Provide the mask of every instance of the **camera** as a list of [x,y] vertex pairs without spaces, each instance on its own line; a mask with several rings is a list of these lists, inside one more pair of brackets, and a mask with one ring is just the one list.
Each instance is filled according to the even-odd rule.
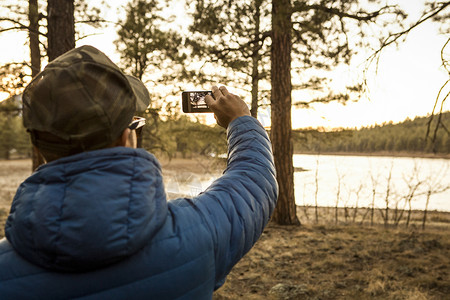
[[182,93],[182,108],[184,113],[203,113],[212,112],[208,106],[205,101],[205,97],[208,95],[212,96],[214,98],[212,91],[185,91],[183,92]]

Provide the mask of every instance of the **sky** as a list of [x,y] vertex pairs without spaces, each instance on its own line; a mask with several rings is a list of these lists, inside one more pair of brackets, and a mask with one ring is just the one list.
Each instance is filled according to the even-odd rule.
[[[410,32],[406,40],[397,47],[393,46],[383,51],[378,68],[378,73],[371,72],[368,76],[368,83],[369,93],[361,98],[358,102],[344,105],[334,103],[323,105],[319,105],[306,109],[292,109],[292,128],[319,127],[329,129],[341,127],[350,128],[380,124],[391,121],[395,123],[431,113],[439,90],[450,77],[442,66],[440,55],[441,49],[450,35],[439,34],[439,25],[431,22],[427,22]],[[9,33],[0,34],[0,64],[13,61],[20,61],[28,56],[26,41],[27,37],[26,33]],[[119,56],[113,43],[115,36],[115,28],[108,28],[96,35],[77,42],[77,47],[88,43],[97,47],[108,55],[115,62],[119,62]],[[361,65],[366,57],[360,56],[349,66],[341,67],[333,73],[334,83],[341,84],[361,76]],[[397,0],[413,19],[419,16],[422,0]],[[120,9],[125,1],[110,1],[111,9],[104,12],[104,19],[113,19],[124,13]],[[264,108],[259,110],[259,118],[264,126],[270,126],[270,111]],[[172,12],[178,15],[178,19],[182,19],[184,12],[183,6],[179,3],[171,7]],[[292,92],[293,102],[300,97],[298,93]],[[213,116],[207,116],[206,123],[214,122]],[[444,107],[444,111],[450,110],[450,99]],[[240,95],[245,99],[250,99],[250,95]],[[87,0],[96,4],[98,0]],[[447,56],[450,52],[450,45],[447,49]],[[0,94],[0,100],[7,95]],[[210,87],[200,87],[197,89],[207,89]]]
[[[303,110],[296,116],[302,119],[297,121],[297,126],[307,127],[309,123],[320,124],[324,127],[349,127],[378,124],[391,121],[395,123],[417,116],[424,116],[432,111],[439,90],[450,77],[443,67],[440,55],[441,49],[450,36],[438,35],[438,25],[431,23],[426,23],[410,33],[405,42],[396,47],[387,48],[381,55],[377,74],[369,73],[369,93],[356,103],[352,103],[345,106],[338,104],[329,104],[317,106],[313,109]],[[356,73],[361,74],[355,63],[353,67],[343,68],[335,74],[339,77],[352,77]],[[450,101],[446,101],[445,110],[450,110]],[[446,47],[447,53],[450,53],[450,47]]]

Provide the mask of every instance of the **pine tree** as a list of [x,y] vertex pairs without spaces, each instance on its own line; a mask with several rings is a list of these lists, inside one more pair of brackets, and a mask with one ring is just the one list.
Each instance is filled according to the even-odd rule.
[[192,14],[193,22],[189,29],[192,34],[188,39],[187,43],[192,49],[193,54],[206,64],[211,64],[221,69],[231,70],[222,74],[207,74],[207,70],[199,76],[213,80],[209,76],[214,77],[214,82],[220,82],[224,84],[230,84],[251,85],[251,115],[257,117],[259,106],[262,98],[267,98],[266,92],[260,88],[260,83],[265,80],[267,85],[270,73],[268,60],[270,55],[269,45],[270,29],[270,10],[269,1],[263,0],[239,1],[210,1],[195,1],[195,9]]
[[[130,71],[134,76],[142,80],[145,73],[149,74],[163,73],[163,77],[169,76],[173,67],[172,62],[180,62],[184,57],[179,51],[181,42],[181,36],[172,30],[165,30],[161,29],[163,24],[167,23],[161,15],[162,8],[161,3],[157,0],[145,1],[147,0],[133,0],[126,5],[126,19],[119,21],[118,38],[115,42],[117,49],[120,53],[122,62],[126,69]],[[150,76],[152,80],[161,80],[161,78],[155,78]]]

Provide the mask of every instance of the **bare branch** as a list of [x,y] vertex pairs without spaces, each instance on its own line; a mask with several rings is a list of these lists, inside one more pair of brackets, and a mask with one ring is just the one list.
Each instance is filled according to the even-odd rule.
[[[450,83],[450,79],[448,79],[442,86],[439,91],[436,98],[435,103],[432,110],[430,118],[427,124],[427,129],[425,137],[425,142],[429,137],[429,136],[431,129],[431,125],[434,118],[435,111],[439,101],[440,97],[441,94],[445,87]],[[440,110],[437,122],[432,140],[433,144],[436,141],[437,133],[439,126],[442,126],[447,133],[449,133],[448,129],[446,128],[442,122],[441,117],[444,104],[450,95],[449,91],[443,99],[442,98]],[[442,64],[447,71],[450,76],[450,71],[448,68],[448,62],[444,57],[444,50],[450,42],[450,38],[449,38],[441,49],[441,56]]]
[[2,33],[8,31],[20,30],[24,30],[26,28],[18,27],[9,27],[11,28],[0,29],[0,33]]
[[29,26],[25,25],[22,23],[14,19],[8,18],[6,18],[2,17],[1,19],[0,17],[0,21],[5,21],[10,22],[14,24],[19,26],[19,28],[23,29],[27,29],[28,27]]
[[374,58],[377,57],[380,52],[385,48],[390,45],[394,43],[403,36],[407,35],[409,32],[423,23],[428,20],[439,14],[442,11],[448,6],[450,5],[450,1],[449,1],[445,3],[439,3],[443,5],[437,6],[433,9],[429,11],[424,13],[419,20],[408,28],[402,31],[395,33],[389,35],[382,43],[378,50],[375,51],[368,59],[369,62],[373,61]]
[[91,33],[93,34],[89,34],[81,36],[77,38],[77,41],[84,39],[91,36],[101,35],[101,33]]
[[42,36],[46,37],[46,34],[37,30],[35,30],[31,29],[28,25],[24,25],[23,23],[19,22],[16,20],[8,18],[0,18],[0,21],[6,21],[16,24],[14,25],[18,25],[16,27],[4,28],[0,29],[0,33],[13,30],[27,30],[31,32],[36,33]]
[[442,64],[447,71],[450,76],[450,70],[449,68],[450,62],[448,61],[444,58],[444,50],[446,47],[450,42],[450,38],[449,38],[441,49],[440,55],[441,57]]

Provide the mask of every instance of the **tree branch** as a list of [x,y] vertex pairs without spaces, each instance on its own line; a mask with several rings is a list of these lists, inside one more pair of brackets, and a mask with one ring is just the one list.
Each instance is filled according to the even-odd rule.
[[316,103],[320,103],[325,104],[333,102],[346,103],[349,101],[357,102],[357,98],[353,99],[354,100],[350,99],[350,94],[344,93],[337,94],[331,93],[329,95],[322,97],[316,98],[310,101],[300,101],[293,103],[293,106],[299,107],[303,107],[308,108],[312,104]]
[[91,24],[102,23],[106,23],[114,25],[120,25],[120,23],[118,22],[109,21],[104,19],[98,18],[96,19],[91,19],[79,20],[74,23],[77,24]]
[[[231,47],[225,48],[218,50],[214,50],[210,52],[214,54],[217,55],[225,52],[229,53],[230,52],[239,52],[246,48],[247,47],[253,44],[259,43],[260,42],[264,42],[265,40],[266,39],[271,36],[271,31],[266,31],[261,34],[260,38],[255,39],[248,42],[244,44],[241,44],[240,47],[235,48]],[[263,46],[261,43],[257,49],[260,50]]]
[[[425,142],[429,137],[429,136],[431,129],[431,124],[433,120],[435,111],[439,101],[440,96],[445,87],[450,83],[450,79],[448,79],[442,86],[437,94],[434,106],[432,110],[430,118],[427,124],[427,129],[425,137]],[[440,125],[448,132],[447,128],[446,128],[442,122],[441,117],[444,103],[448,98],[450,96],[450,92],[448,92],[441,102],[441,106],[437,123],[434,131],[434,135],[432,139],[433,144],[436,141],[437,131]],[[450,38],[449,38],[441,49],[441,56],[442,64],[447,71],[450,77],[450,71],[448,67],[448,62],[444,57],[444,50],[450,42]]]
[[0,29],[0,33],[6,32],[9,31],[20,30],[24,30],[24,28],[20,27],[9,27],[11,28]]
[[77,41],[79,41],[88,37],[92,36],[101,35],[101,33],[91,33],[93,34],[89,34],[81,36],[77,38]]
[[19,26],[20,28],[24,29],[28,29],[28,26],[16,20],[10,18],[6,18],[2,17],[1,19],[0,17],[0,21],[5,21],[10,22],[14,24]]
[[38,30],[30,29],[30,27],[16,20],[8,18],[0,18],[0,22],[3,21],[11,22],[12,23],[19,26],[15,27],[5,28],[0,29],[0,33],[13,30],[26,30],[40,35],[46,37],[46,34],[41,32]]
[[432,18],[438,14],[448,6],[450,5],[450,1],[449,1],[444,3],[445,2],[439,3],[442,4],[442,5],[430,10],[432,11],[424,12],[423,14],[419,20],[408,28],[402,31],[395,33],[389,35],[382,43],[378,50],[375,51],[368,59],[369,62],[373,61],[374,58],[385,48],[390,45],[394,43],[401,37],[407,34],[412,30],[418,26],[431,18]]
[[353,14],[348,13],[341,10],[323,5],[317,4],[312,5],[308,5],[302,1],[297,1],[299,2],[294,3],[293,12],[302,12],[310,10],[314,10],[319,11],[338,16],[341,18],[347,18],[354,19],[360,21],[368,21],[372,20],[380,15],[388,12],[392,9],[394,9],[398,12],[397,6],[387,5],[383,7],[378,10],[371,12],[359,11]]

